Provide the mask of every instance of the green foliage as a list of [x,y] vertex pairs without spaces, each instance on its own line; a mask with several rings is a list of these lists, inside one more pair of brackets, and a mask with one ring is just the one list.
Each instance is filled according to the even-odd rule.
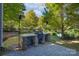
[[[15,3],[14,5],[14,3],[10,3],[9,5],[9,3],[5,3],[3,6],[3,12],[4,10],[3,15],[4,16],[3,19],[4,30],[11,30],[14,28],[18,28],[19,26],[18,27],[19,21],[19,13],[20,13],[25,9],[24,4],[19,3]],[[10,29],[10,28],[11,28],[12,29]]]
[[[62,36],[65,33],[65,31],[69,29],[71,30],[73,29],[76,28],[76,29],[79,29],[78,25],[79,26],[78,22],[79,23],[79,4],[65,4],[65,3],[61,3],[61,4],[60,3],[47,3],[47,4],[45,4],[46,5],[45,12],[43,14],[44,15],[45,21],[44,21],[46,23],[46,22],[49,22],[47,23],[47,27],[49,25],[51,26],[49,27],[51,30],[57,31],[62,33]],[[71,29],[70,28],[71,28]],[[70,31],[69,31],[70,32]],[[73,32],[72,32],[73,33]],[[70,35],[70,34],[69,35]]]
[[43,24],[44,18],[42,15],[40,18],[39,16],[38,25],[38,26],[43,27],[43,26],[44,22]]
[[43,13],[46,21],[44,22],[48,21],[48,24],[46,25],[50,25],[50,28],[54,30],[59,30],[61,27],[61,20],[60,13],[61,15],[60,11],[61,13],[61,8],[60,7],[64,4],[58,4],[52,3],[48,4],[50,3],[46,4],[46,9],[44,13]]
[[[79,4],[67,4],[66,11],[67,17],[66,24],[67,26],[71,26],[72,28],[76,26],[74,25],[78,25],[79,21]],[[77,27],[78,29],[78,26]]]
[[31,10],[27,12],[23,21],[22,22],[22,28],[27,28],[28,30],[32,30],[36,27],[38,26],[38,20],[39,20],[34,11],[32,10]]
[[[45,5],[46,7],[44,13],[43,11],[43,16],[37,17],[37,16],[33,10],[28,11],[25,15],[25,18],[22,20],[20,20],[21,24],[20,22],[20,27],[23,31],[25,28],[25,32],[26,30],[30,30],[28,32],[33,30],[33,29],[37,27],[41,27],[44,31],[52,31],[64,33],[70,32],[68,33],[72,32],[73,34],[72,29],[78,29],[79,30],[79,4],[72,4],[60,3],[62,4],[58,3],[46,3]],[[19,26],[19,18],[18,20],[19,13],[21,13],[23,9],[25,9],[24,5],[22,4],[12,4],[14,3],[8,4],[9,3],[3,5],[4,10],[3,8],[4,14],[3,13],[4,18],[3,16],[4,25],[3,23],[4,27],[4,29],[7,30],[17,30]],[[79,35],[79,34],[76,34],[77,33],[79,32],[79,31],[73,31],[75,32],[76,35]]]

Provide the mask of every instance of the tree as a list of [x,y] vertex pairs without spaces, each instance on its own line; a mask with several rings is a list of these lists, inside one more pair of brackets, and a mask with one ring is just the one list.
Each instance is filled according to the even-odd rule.
[[66,13],[68,17],[67,16],[67,21],[70,21],[70,25],[72,25],[72,26],[76,24],[78,24],[79,20],[79,4],[69,4],[66,9],[67,10]]
[[46,4],[46,9],[44,13],[43,13],[46,21],[47,20],[48,21],[48,25],[50,25],[52,27],[50,28],[56,31],[60,30],[62,26],[60,25],[62,25],[61,22],[61,17],[62,19],[61,14],[62,13],[61,10],[60,6],[61,8],[63,4],[59,4],[51,3],[50,4]]
[[3,16],[3,22],[4,30],[12,30],[14,27],[14,29],[20,27],[18,26],[19,22],[19,20],[18,16],[19,18],[19,13],[21,13],[25,8],[24,4],[18,3],[14,3],[16,4],[12,3],[8,4],[9,3],[5,3],[3,6],[3,12],[4,10],[3,14],[4,18]]
[[31,10],[29,11],[25,14],[25,18],[22,22],[22,26],[25,28],[29,28],[30,31],[30,29],[33,30],[33,28],[34,28],[38,26],[38,18],[33,10]]
[[43,30],[44,26],[44,21],[43,23],[44,19],[44,16],[40,16],[38,22],[38,27],[41,27]]
[[79,4],[73,3],[75,4],[67,4],[68,6],[66,8],[67,19],[66,22],[66,27],[70,27],[65,31],[70,30],[74,30],[74,33],[73,33],[75,37],[76,35],[79,36],[79,23],[78,25],[79,21]]
[[51,25],[51,29],[52,27],[54,31],[56,31],[60,30],[62,35],[62,39],[64,36],[65,30],[68,30],[66,29],[73,27],[71,28],[75,28],[76,25],[78,29],[79,16],[78,18],[79,14],[79,4],[63,4],[53,3],[49,3],[51,4],[46,4],[46,8],[44,13],[43,13],[46,21],[48,21],[48,25]]

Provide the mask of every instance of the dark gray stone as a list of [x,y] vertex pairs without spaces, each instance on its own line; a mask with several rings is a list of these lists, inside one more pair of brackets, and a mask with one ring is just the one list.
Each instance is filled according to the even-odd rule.
[[22,44],[22,48],[25,49],[28,47],[33,46],[37,46],[38,44],[38,40],[36,34],[23,34],[22,36],[21,34]]

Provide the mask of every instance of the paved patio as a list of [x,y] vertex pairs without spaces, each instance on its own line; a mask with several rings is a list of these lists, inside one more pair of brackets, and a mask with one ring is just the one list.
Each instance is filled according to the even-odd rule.
[[26,50],[22,51],[11,51],[8,53],[3,56],[72,56],[79,55],[79,52],[78,54],[75,50],[64,47],[63,47],[59,45],[48,43],[44,43],[46,44],[40,44],[36,47],[31,47]]

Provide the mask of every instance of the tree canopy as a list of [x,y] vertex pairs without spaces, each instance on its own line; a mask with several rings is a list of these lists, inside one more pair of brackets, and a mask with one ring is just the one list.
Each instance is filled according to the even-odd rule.
[[38,18],[33,10],[28,11],[25,15],[25,18],[23,19],[21,23],[22,23],[21,27],[24,29],[25,28],[26,29],[27,27],[30,31],[31,30],[36,27],[38,26],[38,22],[39,18]]
[[43,14],[45,19],[45,23],[47,20],[47,25],[48,25],[52,26],[50,28],[55,31],[58,31],[62,33],[63,36],[65,32],[66,31],[71,28],[75,29],[73,28],[77,27],[78,29],[79,24],[78,26],[79,20],[79,16],[78,18],[79,14],[79,4],[72,4],[60,3],[62,4],[58,3],[46,3],[45,6],[46,4],[45,12]]
[[3,17],[4,24],[3,24],[5,29],[10,30],[12,30],[18,28],[19,21],[21,22],[20,25],[21,25],[20,28],[22,29],[26,28],[30,30],[32,30],[37,27],[41,27],[44,31],[50,31],[54,32],[52,31],[59,32],[64,36],[65,33],[74,32],[75,34],[76,30],[78,34],[79,31],[79,23],[78,25],[79,21],[79,4],[75,3],[74,4],[70,3],[69,4],[65,3],[60,3],[62,4],[58,3],[46,3],[45,6],[44,11],[42,13],[43,15],[38,17],[34,11],[35,10],[30,10],[27,12],[26,13],[24,16],[26,16],[21,20],[19,20],[18,15],[22,12],[25,8],[24,4],[19,3],[21,4],[14,4],[10,3],[12,4],[5,4],[3,5],[4,11],[4,15],[3,13],[4,19]]
[[[19,13],[21,13],[25,8],[24,4],[18,3],[14,3],[16,4],[12,3],[8,4],[9,3],[5,3],[3,6],[3,12],[4,10],[3,15],[4,16],[3,19],[4,30],[11,30],[14,28],[18,28],[19,20]],[[11,28],[12,29],[10,29],[10,28]]]

